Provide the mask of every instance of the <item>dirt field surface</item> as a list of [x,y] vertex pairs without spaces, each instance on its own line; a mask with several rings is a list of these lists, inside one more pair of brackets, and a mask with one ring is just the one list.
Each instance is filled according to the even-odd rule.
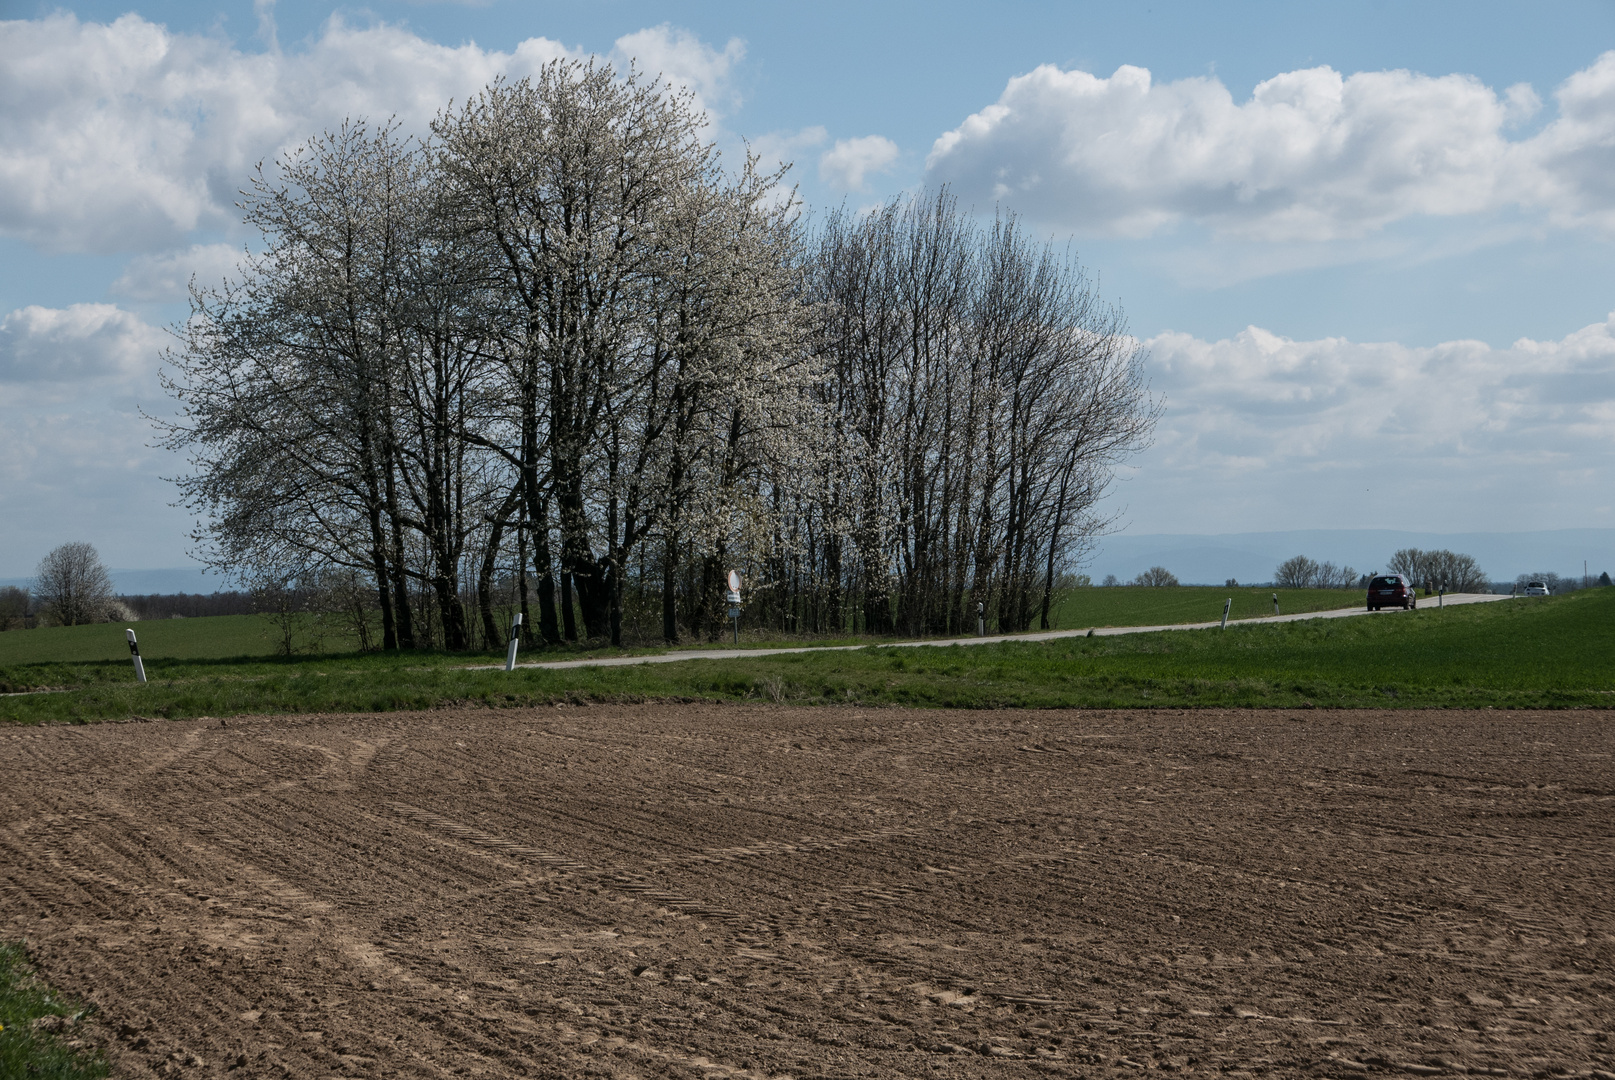
[[0,938],[27,939],[50,981],[100,1006],[85,1026],[123,1076],[987,1077],[1136,1075],[1139,1070],[1343,1077],[1367,1073],[1615,1076],[1614,732],[1599,713],[962,712],[661,705],[0,729]]

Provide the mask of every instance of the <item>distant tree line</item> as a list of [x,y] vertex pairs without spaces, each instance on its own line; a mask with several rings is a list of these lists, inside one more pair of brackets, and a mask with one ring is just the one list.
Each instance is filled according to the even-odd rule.
[[38,564],[30,588],[0,586],[0,631],[162,618],[246,614],[262,609],[251,594],[233,591],[209,595],[185,594],[115,595],[110,575],[92,544],[74,541],[51,550]]
[[1588,574],[1576,575],[1562,575],[1549,571],[1540,571],[1519,575],[1512,584],[1514,589],[1522,592],[1530,583],[1541,582],[1554,595],[1595,587],[1606,587],[1611,585],[1611,578],[1608,572],[1603,572],[1596,576]]
[[896,200],[867,214],[834,213],[809,229],[778,173],[723,170],[687,95],[604,66],[557,61],[532,80],[494,83],[460,108],[443,111],[420,142],[354,123],[321,135],[255,177],[241,205],[264,245],[221,287],[192,286],[192,311],[164,378],[183,415],[163,425],[166,444],[192,460],[179,488],[199,520],[199,553],[209,565],[252,580],[256,592],[294,597],[337,589],[378,648],[497,644],[512,610],[542,642],[714,636],[723,626],[726,571],[742,571],[749,622],[789,631],[947,633],[973,628],[978,601],[1001,631],[1047,624],[1051,594],[1103,524],[1095,508],[1117,465],[1146,445],[1159,410],[1144,381],[1141,349],[1072,257],[1031,241],[1013,217],[977,225],[945,191]]

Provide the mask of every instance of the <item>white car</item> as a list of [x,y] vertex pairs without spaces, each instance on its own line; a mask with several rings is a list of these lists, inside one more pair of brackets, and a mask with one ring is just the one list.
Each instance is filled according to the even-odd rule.
[[1544,582],[1537,581],[1527,582],[1524,595],[1529,596],[1547,596],[1551,594]]

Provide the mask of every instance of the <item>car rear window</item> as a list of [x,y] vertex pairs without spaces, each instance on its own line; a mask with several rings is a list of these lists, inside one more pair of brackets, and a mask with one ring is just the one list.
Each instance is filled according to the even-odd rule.
[[1374,579],[1372,583],[1374,587],[1393,587],[1401,584],[1400,578],[1392,577],[1380,577]]

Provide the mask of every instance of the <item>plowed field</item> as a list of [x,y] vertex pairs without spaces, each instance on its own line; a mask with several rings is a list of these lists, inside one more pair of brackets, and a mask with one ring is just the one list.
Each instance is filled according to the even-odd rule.
[[1132,1075],[1139,1069],[1279,1075],[1615,1073],[1615,901],[1615,730],[1600,713],[964,712],[662,705],[171,722],[0,730],[0,938],[25,938],[51,982],[100,1005],[86,1027],[122,1075],[711,1077]]

